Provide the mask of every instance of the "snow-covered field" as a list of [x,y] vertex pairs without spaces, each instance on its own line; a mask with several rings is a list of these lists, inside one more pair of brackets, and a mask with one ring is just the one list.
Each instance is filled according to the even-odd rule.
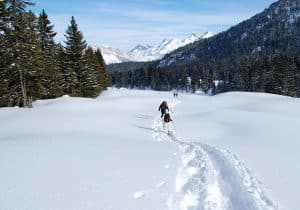
[[[171,93],[163,92],[110,89],[96,99],[88,99],[64,97],[57,99],[34,102],[34,109],[0,108],[0,210],[21,209],[31,210],[52,209],[58,210],[75,209],[135,210],[194,209],[279,209],[299,209],[300,179],[299,153],[300,139],[300,100],[281,96],[253,93],[227,93],[212,97],[195,95],[180,95],[178,100],[171,98]],[[174,120],[172,135],[167,135],[163,130],[157,109],[162,100],[168,100]]]

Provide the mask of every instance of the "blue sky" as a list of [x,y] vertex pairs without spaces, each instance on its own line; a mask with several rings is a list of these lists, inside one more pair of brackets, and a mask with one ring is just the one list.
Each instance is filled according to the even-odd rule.
[[250,17],[268,7],[268,6],[276,0],[179,0],[71,0],[36,0],[36,5],[32,8],[37,14],[44,8],[55,28],[58,33],[57,38],[58,41],[64,41],[63,35],[70,21],[70,16],[74,16],[87,42],[92,45],[108,45],[118,47],[124,50],[128,50],[139,44],[156,44],[165,38],[183,38],[194,32],[199,35],[207,31],[218,32],[223,31],[236,24]]

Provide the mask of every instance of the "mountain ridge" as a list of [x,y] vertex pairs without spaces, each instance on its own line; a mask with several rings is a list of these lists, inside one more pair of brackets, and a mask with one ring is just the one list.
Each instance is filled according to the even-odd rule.
[[127,52],[123,52],[121,49],[109,46],[100,46],[101,51],[105,60],[106,64],[110,64],[128,62],[132,61],[135,62],[144,62],[158,60],[162,58],[165,55],[181,47],[185,46],[194,42],[202,39],[206,39],[214,36],[214,32],[205,32],[202,36],[198,36],[196,33],[192,33],[187,37],[181,40],[176,38],[169,39],[165,38],[161,43],[156,46],[139,44],[132,49]]
[[[205,40],[200,40],[189,45],[178,49],[166,55],[160,60],[156,66],[159,67],[167,66],[173,64],[186,64],[192,62],[205,62],[211,59],[221,59],[231,54],[240,55],[247,55],[265,53],[273,54],[283,51],[288,45],[289,51],[296,52],[300,47],[300,0],[280,0],[275,2],[263,11],[244,21],[232,27],[225,31],[220,33],[215,36]],[[286,42],[290,39],[294,39],[294,46],[289,46]]]

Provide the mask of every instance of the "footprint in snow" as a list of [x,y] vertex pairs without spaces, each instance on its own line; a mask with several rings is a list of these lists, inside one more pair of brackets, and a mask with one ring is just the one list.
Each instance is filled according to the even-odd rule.
[[164,167],[165,169],[169,169],[170,167],[170,165],[165,165]]
[[145,196],[145,193],[143,192],[135,192],[133,195],[134,200],[135,199],[139,199]]
[[164,186],[166,184],[165,181],[160,182],[159,184],[157,184],[156,188],[160,188]]

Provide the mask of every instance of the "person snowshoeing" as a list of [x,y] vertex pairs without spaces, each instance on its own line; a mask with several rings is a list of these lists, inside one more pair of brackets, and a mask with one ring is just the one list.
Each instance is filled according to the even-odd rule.
[[176,90],[173,94],[174,99],[175,98],[178,98],[178,92]]
[[164,122],[164,129],[169,136],[171,134],[170,127],[170,123],[174,121],[172,120],[169,112],[170,111],[166,111],[166,114],[165,112],[163,120]]
[[162,118],[168,109],[169,112],[169,109],[166,101],[163,101],[159,107],[159,109],[157,110],[161,111],[161,118]]

